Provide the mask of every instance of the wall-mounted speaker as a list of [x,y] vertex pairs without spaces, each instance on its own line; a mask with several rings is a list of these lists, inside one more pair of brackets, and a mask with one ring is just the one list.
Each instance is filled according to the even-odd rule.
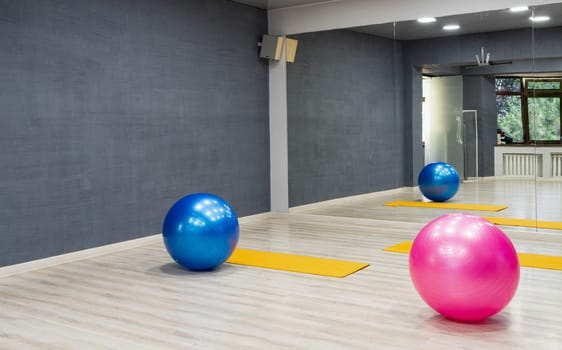
[[299,42],[295,39],[286,38],[286,61],[292,63],[295,61],[296,52],[298,43]]
[[260,57],[263,58],[275,60],[280,60],[283,46],[283,36],[272,36],[264,34],[262,38],[260,53]]
[[264,34],[262,38],[260,53],[260,57],[267,59],[275,60],[279,61],[281,59],[283,47],[283,43],[285,42],[286,52],[286,61],[292,63],[296,60],[295,59],[298,42],[297,40],[288,38],[284,38],[281,36],[272,36]]

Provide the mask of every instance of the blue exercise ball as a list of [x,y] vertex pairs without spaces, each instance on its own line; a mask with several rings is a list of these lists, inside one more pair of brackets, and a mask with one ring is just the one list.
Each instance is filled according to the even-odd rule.
[[180,265],[191,270],[211,270],[224,263],[230,256],[236,247],[239,237],[239,226],[237,217],[232,207],[224,200],[216,195],[204,193],[197,193],[188,195],[180,199],[169,209],[163,224],[163,237],[166,249],[172,258]]
[[418,179],[418,185],[420,190],[425,197],[433,201],[440,202],[446,201],[454,196],[458,190],[460,182],[459,176],[457,170],[449,164],[444,162],[435,162],[426,165],[419,174]]

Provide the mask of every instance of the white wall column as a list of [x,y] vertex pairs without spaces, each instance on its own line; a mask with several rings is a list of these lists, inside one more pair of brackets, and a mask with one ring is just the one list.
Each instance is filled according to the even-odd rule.
[[288,144],[287,121],[287,90],[285,48],[283,47],[281,61],[270,61],[269,70],[269,114],[270,136],[270,179],[271,201],[271,212],[288,212],[289,205],[288,172]]

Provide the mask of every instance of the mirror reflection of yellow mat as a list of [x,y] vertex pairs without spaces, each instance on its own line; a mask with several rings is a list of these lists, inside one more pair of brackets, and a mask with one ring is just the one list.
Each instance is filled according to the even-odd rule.
[[[539,254],[527,253],[516,253],[518,254],[520,266],[544,269],[562,270],[562,256],[555,256]],[[412,246],[412,241],[405,241],[389,247],[383,249],[384,251],[408,254]]]
[[273,269],[333,277],[345,277],[368,266],[370,264],[347,261],[297,255],[253,250],[237,248],[227,261],[228,263]]
[[433,208],[452,209],[467,210],[490,211],[499,211],[503,210],[507,208],[507,206],[491,205],[469,204],[458,203],[440,202],[433,202],[411,201],[394,201],[383,204],[386,206],[417,207]]
[[540,221],[525,219],[510,218],[496,217],[482,217],[493,223],[498,225],[513,226],[519,226],[537,228],[562,230],[562,222],[544,221]]

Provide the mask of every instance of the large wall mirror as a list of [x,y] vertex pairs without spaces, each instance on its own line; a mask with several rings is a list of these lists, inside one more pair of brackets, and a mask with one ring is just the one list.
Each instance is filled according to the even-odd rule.
[[289,174],[289,203],[291,207],[331,199],[416,185],[417,175],[424,164],[435,161],[447,161],[458,169],[464,184],[463,200],[477,202],[484,196],[493,202],[507,202],[510,209],[501,215],[538,221],[561,221],[560,186],[562,163],[560,98],[562,90],[562,3],[519,9],[508,9],[443,17],[423,23],[412,21],[382,24],[339,30],[291,35],[300,41],[296,62],[287,66]]

